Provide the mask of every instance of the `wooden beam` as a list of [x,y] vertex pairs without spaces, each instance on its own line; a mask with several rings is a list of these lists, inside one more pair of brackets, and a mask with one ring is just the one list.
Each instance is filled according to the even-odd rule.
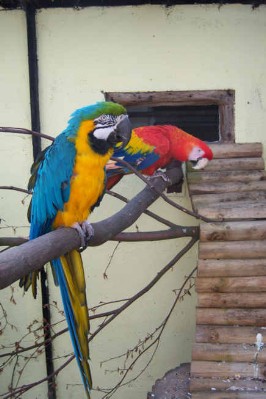
[[241,326],[258,326],[262,327],[265,326],[266,314],[266,309],[252,309],[252,313],[249,309],[227,309],[219,308],[221,309],[213,308],[197,308],[196,313],[196,324],[214,325],[212,324],[230,326],[236,325]]
[[240,158],[218,159],[214,159],[210,162],[209,162],[204,170],[209,172],[210,171],[231,170],[264,170],[264,161],[262,158],[258,157],[253,157],[255,158]]
[[244,392],[236,390],[237,391],[229,392],[213,392],[215,391],[207,392],[198,392],[193,393],[191,399],[265,399],[265,392],[253,392],[255,391],[249,392]]
[[235,362],[266,363],[266,351],[262,350],[258,352],[256,346],[252,345],[242,344],[223,344],[201,343],[194,343],[192,351],[192,357],[193,361],[204,361],[227,362]]
[[237,293],[244,292],[266,292],[266,276],[252,276],[248,277],[197,277],[196,282],[196,292],[233,292]]
[[252,240],[250,241],[232,241],[202,242],[199,243],[199,259],[241,259],[266,258],[266,240]]
[[262,143],[210,143],[209,145],[213,152],[215,159],[234,158],[254,158],[262,156],[263,148]]
[[191,197],[194,208],[198,208],[205,205],[206,203],[211,204],[218,204],[222,205],[223,203],[227,203],[237,201],[255,202],[260,201],[266,201],[266,191],[261,191],[255,192],[249,191],[247,192],[234,192],[214,194],[208,194],[194,195]]
[[239,276],[243,277],[248,276],[266,276],[266,259],[198,259],[198,277],[228,277]]
[[207,361],[192,361],[191,366],[191,377],[203,377],[210,378],[208,377],[236,378],[265,378],[266,372],[266,366],[264,363],[258,364],[258,368],[256,371],[254,368],[254,363],[248,363],[244,362],[238,363],[215,362]]
[[266,171],[262,170],[252,170],[247,173],[246,171],[215,171],[211,172],[203,171],[194,171],[187,172],[187,179],[190,184],[198,184],[210,182],[218,182],[216,181],[223,182],[244,182],[257,181],[266,180]]
[[246,344],[254,344],[258,333],[262,334],[264,336],[266,331],[264,326],[241,326],[237,325],[233,326],[211,325],[196,325],[196,331],[195,342],[215,343],[219,343],[223,344],[225,343]]
[[227,182],[222,185],[220,181],[216,182],[211,182],[196,184],[189,184],[189,190],[191,195],[207,194],[213,194],[233,192],[237,192],[260,191],[266,191],[266,180],[260,180],[262,181],[240,182]]
[[236,292],[217,293],[203,292],[198,292],[197,299],[197,306],[202,308],[203,306],[208,308],[212,307],[219,308],[248,308],[250,309],[255,308],[266,308],[266,292],[242,292],[244,293]]
[[240,202],[228,204],[223,204],[220,206],[212,206],[196,207],[194,208],[200,215],[215,221],[219,220],[224,221],[229,221],[245,219],[247,220],[258,219],[266,219],[266,211],[265,202],[248,202],[242,201],[244,202]]
[[212,223],[200,223],[200,241],[224,241],[259,240],[266,239],[266,220],[255,220],[251,221],[245,221]]
[[215,378],[199,378],[195,377],[190,379],[190,392],[199,391],[213,391],[211,392],[219,391],[240,392],[245,390],[252,393],[252,391],[259,392],[261,391],[265,396],[265,392],[263,392],[266,388],[266,382],[262,380],[254,379],[239,379],[233,378],[229,379]]

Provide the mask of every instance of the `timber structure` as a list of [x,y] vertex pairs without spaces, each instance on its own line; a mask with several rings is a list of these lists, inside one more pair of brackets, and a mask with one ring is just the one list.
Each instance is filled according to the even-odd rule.
[[214,154],[214,158],[203,171],[187,172],[188,184],[193,207],[195,211],[214,221],[200,223],[200,233],[198,271],[196,282],[197,299],[196,322],[196,334],[192,352],[190,391],[193,399],[266,399],[266,175],[262,153],[261,143],[241,144],[211,144]]

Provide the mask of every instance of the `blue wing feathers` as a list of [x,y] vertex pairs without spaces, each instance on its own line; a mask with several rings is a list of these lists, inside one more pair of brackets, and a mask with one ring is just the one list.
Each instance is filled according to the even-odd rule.
[[72,175],[76,151],[74,143],[68,140],[64,132],[56,138],[54,142],[45,153],[45,157],[43,161],[40,165],[37,172],[38,176],[34,189],[34,195],[32,200],[31,215],[31,226],[30,239],[35,238],[40,234],[40,230],[34,225],[41,226],[41,234],[49,232],[51,227],[51,222],[46,222],[54,219],[58,210],[62,210],[65,202],[68,200],[70,191],[70,180]]

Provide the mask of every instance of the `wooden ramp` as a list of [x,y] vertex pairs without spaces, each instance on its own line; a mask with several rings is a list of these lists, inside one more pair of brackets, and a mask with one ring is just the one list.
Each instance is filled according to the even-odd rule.
[[[192,353],[190,391],[193,399],[255,399],[266,398],[266,176],[262,154],[262,144],[213,144],[214,159],[203,172],[188,172],[189,189],[194,210],[208,218],[215,219],[217,222],[201,222],[200,229],[198,272],[196,283],[196,288],[198,299],[196,318],[196,335]],[[265,347],[259,343],[260,337],[265,343]]]

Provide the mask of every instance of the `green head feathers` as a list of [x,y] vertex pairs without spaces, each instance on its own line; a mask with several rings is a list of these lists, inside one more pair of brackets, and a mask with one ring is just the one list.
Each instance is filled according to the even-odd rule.
[[69,121],[68,126],[65,132],[67,136],[71,137],[75,136],[79,127],[81,122],[85,120],[93,120],[101,115],[106,114],[117,116],[123,114],[127,114],[126,109],[120,104],[112,102],[97,102],[95,104],[83,107],[73,112]]

